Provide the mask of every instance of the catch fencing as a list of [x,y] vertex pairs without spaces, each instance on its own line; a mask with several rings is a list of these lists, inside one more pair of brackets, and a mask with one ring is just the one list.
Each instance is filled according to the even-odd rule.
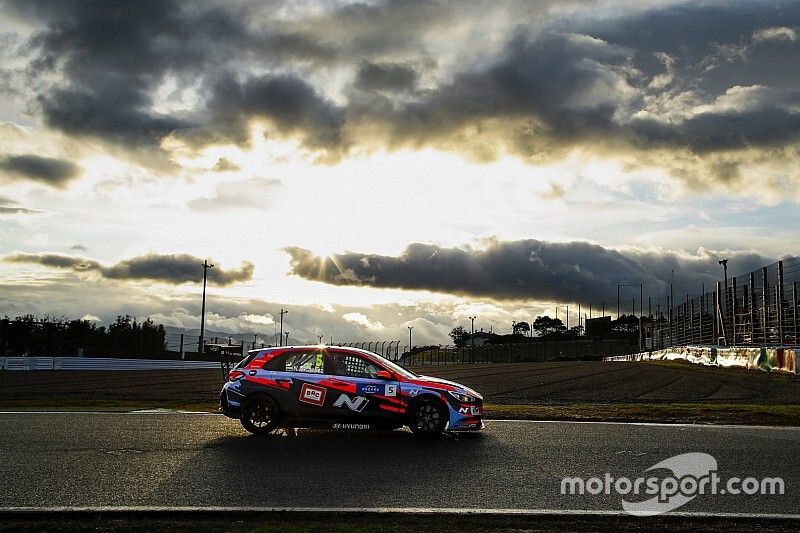
[[624,340],[609,339],[609,340],[559,340],[518,343],[488,344],[473,347],[467,343],[459,346],[438,346],[416,347],[401,354],[398,362],[404,366],[458,364],[500,363],[556,361],[561,360],[598,360],[604,356],[628,354],[636,350],[636,345]]
[[650,349],[661,349],[674,346],[689,345],[754,346],[798,346],[798,283],[800,279],[800,257],[792,257],[716,284],[715,290],[685,301],[654,317],[649,325],[648,340]]

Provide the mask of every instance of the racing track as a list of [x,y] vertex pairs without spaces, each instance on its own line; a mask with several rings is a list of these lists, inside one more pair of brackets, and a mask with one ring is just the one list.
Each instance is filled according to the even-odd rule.
[[796,460],[800,429],[755,427],[501,421],[488,421],[484,434],[421,441],[406,431],[371,433],[307,431],[259,438],[249,436],[236,422],[214,414],[47,413],[0,413],[0,507],[104,506],[180,506],[448,508],[621,510],[620,496],[561,496],[559,483],[563,476],[601,476],[605,473],[633,478],[644,475],[645,469],[675,454],[706,451],[718,460],[720,476],[783,477],[786,485],[785,496],[698,496],[679,511],[705,513],[800,514],[800,468]]

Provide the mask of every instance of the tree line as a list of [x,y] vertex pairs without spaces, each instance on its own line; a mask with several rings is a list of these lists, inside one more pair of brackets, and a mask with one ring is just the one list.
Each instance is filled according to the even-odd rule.
[[128,315],[118,316],[114,322],[107,327],[98,325],[93,321],[89,320],[47,316],[39,317],[30,314],[12,319],[6,318],[0,320],[0,356],[66,356],[148,358],[166,356],[166,333],[163,325],[155,323],[149,318],[141,322]]
[[[497,344],[527,342],[536,342],[546,340],[567,340],[581,337],[587,340],[598,340],[610,338],[626,338],[632,340],[638,337],[639,327],[639,316],[632,315],[622,315],[613,321],[609,316],[606,321],[600,319],[588,323],[593,325],[587,329],[582,325],[576,325],[568,328],[559,318],[553,318],[547,315],[536,317],[532,324],[524,321],[512,323],[511,334],[499,334],[481,331],[471,334],[462,326],[457,326],[452,329],[449,335],[456,345],[463,345],[469,343],[473,338],[482,340],[490,344]],[[647,328],[651,319],[647,317],[642,317],[642,327]]]

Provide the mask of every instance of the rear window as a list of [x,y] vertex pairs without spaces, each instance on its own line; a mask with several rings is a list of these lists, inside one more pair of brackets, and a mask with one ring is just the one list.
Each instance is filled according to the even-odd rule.
[[256,351],[251,353],[250,353],[235,366],[234,369],[239,369],[245,367],[250,364],[250,363],[255,357],[259,355],[260,352]]

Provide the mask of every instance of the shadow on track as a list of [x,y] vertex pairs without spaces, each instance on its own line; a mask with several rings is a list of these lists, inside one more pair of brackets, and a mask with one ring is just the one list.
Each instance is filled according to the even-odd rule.
[[201,451],[179,468],[153,492],[152,497],[172,500],[176,493],[188,495],[183,504],[268,506],[331,507],[438,506],[456,504],[467,485],[480,485],[481,479],[475,464],[479,461],[495,461],[506,453],[506,460],[518,460],[497,437],[490,434],[446,435],[436,438],[422,439],[404,430],[381,432],[359,432],[304,430],[278,432],[260,437],[243,434],[221,436],[207,442]]

